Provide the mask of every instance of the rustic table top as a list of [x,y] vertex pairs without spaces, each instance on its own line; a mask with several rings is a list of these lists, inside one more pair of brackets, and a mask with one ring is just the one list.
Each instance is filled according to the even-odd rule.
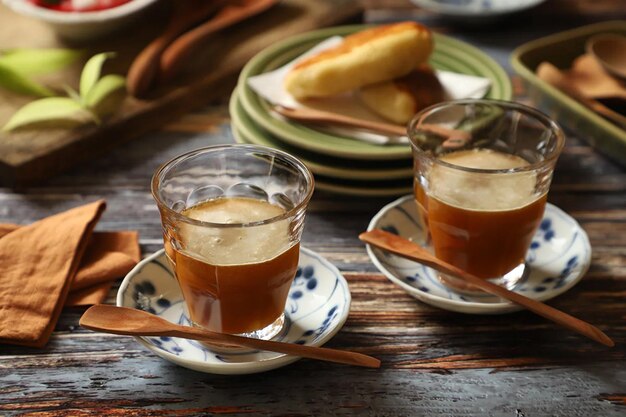
[[[302,244],[325,256],[341,270],[349,283],[353,301],[346,325],[326,346],[364,352],[382,359],[382,368],[374,370],[306,360],[259,375],[223,376],[195,372],[162,360],[128,337],[88,332],[77,325],[84,308],[65,309],[47,347],[39,350],[0,344],[0,415],[41,416],[64,415],[132,416],[243,415],[319,416],[327,415],[400,416],[434,415],[555,416],[622,416],[626,411],[626,171],[590,147],[569,130],[567,145],[558,163],[549,199],[576,219],[588,233],[593,249],[592,265],[579,285],[548,303],[598,326],[613,338],[617,346],[608,349],[527,312],[493,316],[476,316],[449,312],[423,304],[386,279],[371,262],[357,237],[375,213],[394,198],[356,198],[315,192],[307,220]],[[104,197],[109,204],[97,230],[138,229],[144,257],[162,248],[159,214],[149,192],[149,181],[157,166],[180,153],[208,145],[233,142],[225,101],[204,108],[44,184],[18,190],[0,189],[0,222],[26,223]],[[508,56],[514,47],[530,39],[587,22],[613,18],[626,11],[623,1],[576,2],[578,7],[555,9],[555,2],[492,27],[457,27],[398,0],[366,2],[368,21],[381,22],[413,17],[480,47],[509,69]],[[118,284],[110,293],[108,302],[113,303]],[[523,99],[518,80],[514,79],[518,96]]]

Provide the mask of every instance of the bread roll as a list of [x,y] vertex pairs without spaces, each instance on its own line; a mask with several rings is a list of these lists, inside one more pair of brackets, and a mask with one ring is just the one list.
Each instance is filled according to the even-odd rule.
[[427,60],[433,48],[433,44],[430,30],[423,26],[414,22],[404,22],[365,30],[346,37],[341,44],[302,61],[295,65],[287,75],[284,82],[286,90],[297,99],[329,96],[354,90],[362,86],[396,78],[406,74]]
[[444,94],[442,86],[433,71],[429,67],[423,66],[404,76],[394,80],[386,81],[361,88],[358,95],[364,104],[375,113],[394,123],[407,124],[417,112],[429,106],[444,101]]

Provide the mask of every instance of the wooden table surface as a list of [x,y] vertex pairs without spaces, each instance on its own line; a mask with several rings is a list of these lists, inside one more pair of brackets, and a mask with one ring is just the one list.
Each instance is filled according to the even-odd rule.
[[[200,373],[173,365],[149,352],[131,338],[88,332],[77,325],[84,308],[65,309],[47,347],[39,350],[0,344],[0,415],[29,416],[127,416],[254,415],[306,416],[344,415],[383,416],[623,416],[626,411],[626,171],[592,149],[569,130],[567,145],[558,163],[549,199],[576,219],[588,233],[593,249],[591,268],[579,285],[548,303],[599,326],[617,342],[615,348],[605,348],[527,312],[495,316],[474,316],[444,311],[421,303],[387,280],[371,263],[356,235],[365,229],[372,216],[393,198],[355,198],[315,192],[307,220],[302,244],[326,257],[344,273],[354,299],[346,326],[326,345],[375,355],[383,361],[379,371],[306,360],[259,375],[223,376]],[[0,189],[0,222],[26,223],[104,197],[109,205],[96,229],[100,230],[138,229],[144,257],[162,247],[160,220],[149,190],[149,180],[158,165],[174,156],[202,146],[233,142],[225,100],[200,110],[41,185],[18,190]],[[407,1],[367,1],[366,20],[376,22],[415,18],[482,48],[509,69],[508,56],[513,48],[527,40],[587,22],[622,17],[626,11],[623,1],[572,2],[550,1],[538,9],[490,27],[458,27],[411,6]],[[523,99],[518,80],[513,79],[519,99]],[[107,301],[113,303],[117,285]]]

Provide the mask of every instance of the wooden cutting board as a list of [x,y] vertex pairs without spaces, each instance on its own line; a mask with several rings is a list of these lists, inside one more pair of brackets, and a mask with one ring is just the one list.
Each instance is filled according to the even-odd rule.
[[[295,34],[322,27],[357,21],[361,19],[362,9],[358,0],[282,0],[278,5],[260,15],[225,30],[208,40],[173,83],[158,89],[147,99],[141,101],[127,96],[117,113],[98,127],[87,125],[72,129],[50,128],[9,133],[0,132],[0,183],[9,186],[20,186],[39,182],[80,163],[84,163],[123,142],[160,126],[185,113],[226,95],[234,87],[239,71],[249,59],[265,47]],[[86,45],[71,45],[55,37],[53,31],[44,23],[17,14],[0,5],[0,49],[19,47],[39,48],[48,47],[79,47],[86,50],[85,58],[102,51],[116,51],[116,57],[105,65],[105,72],[125,74],[133,58],[165,26],[169,14],[168,3],[160,3],[136,25],[103,41]],[[32,98],[16,95],[0,89],[0,126],[4,125],[13,113]],[[60,86],[66,84],[77,88],[80,70],[84,61],[58,74],[48,81]]]

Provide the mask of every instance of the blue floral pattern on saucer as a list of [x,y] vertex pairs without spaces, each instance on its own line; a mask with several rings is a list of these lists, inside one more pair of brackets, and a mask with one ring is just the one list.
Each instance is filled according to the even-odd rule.
[[[301,246],[298,269],[289,294],[285,310],[286,322],[285,328],[274,340],[285,342],[319,346],[325,343],[337,333],[346,321],[350,309],[351,297],[347,282],[337,268],[320,255]],[[300,358],[278,353],[249,350],[226,352],[214,352],[197,341],[171,337],[137,337],[139,342],[161,357],[182,366],[203,372],[221,374],[246,374],[266,371],[292,363]],[[117,294],[117,305],[144,310],[178,324],[190,325],[180,289],[162,249],[138,264],[124,279]]]
[[[526,263],[530,270],[527,279],[516,286],[513,290],[531,298],[542,301],[555,297],[573,287],[586,273],[591,261],[591,248],[586,233],[575,220],[555,206],[547,203],[543,219],[527,252]],[[393,282],[421,301],[434,306],[453,311],[476,314],[497,314],[518,311],[521,307],[490,294],[472,294],[458,293],[441,284],[437,277],[437,272],[432,269],[367,245],[367,252],[377,268]],[[425,231],[421,223],[413,196],[409,195],[401,198],[385,206],[370,222],[368,230],[379,228],[424,244]]]

